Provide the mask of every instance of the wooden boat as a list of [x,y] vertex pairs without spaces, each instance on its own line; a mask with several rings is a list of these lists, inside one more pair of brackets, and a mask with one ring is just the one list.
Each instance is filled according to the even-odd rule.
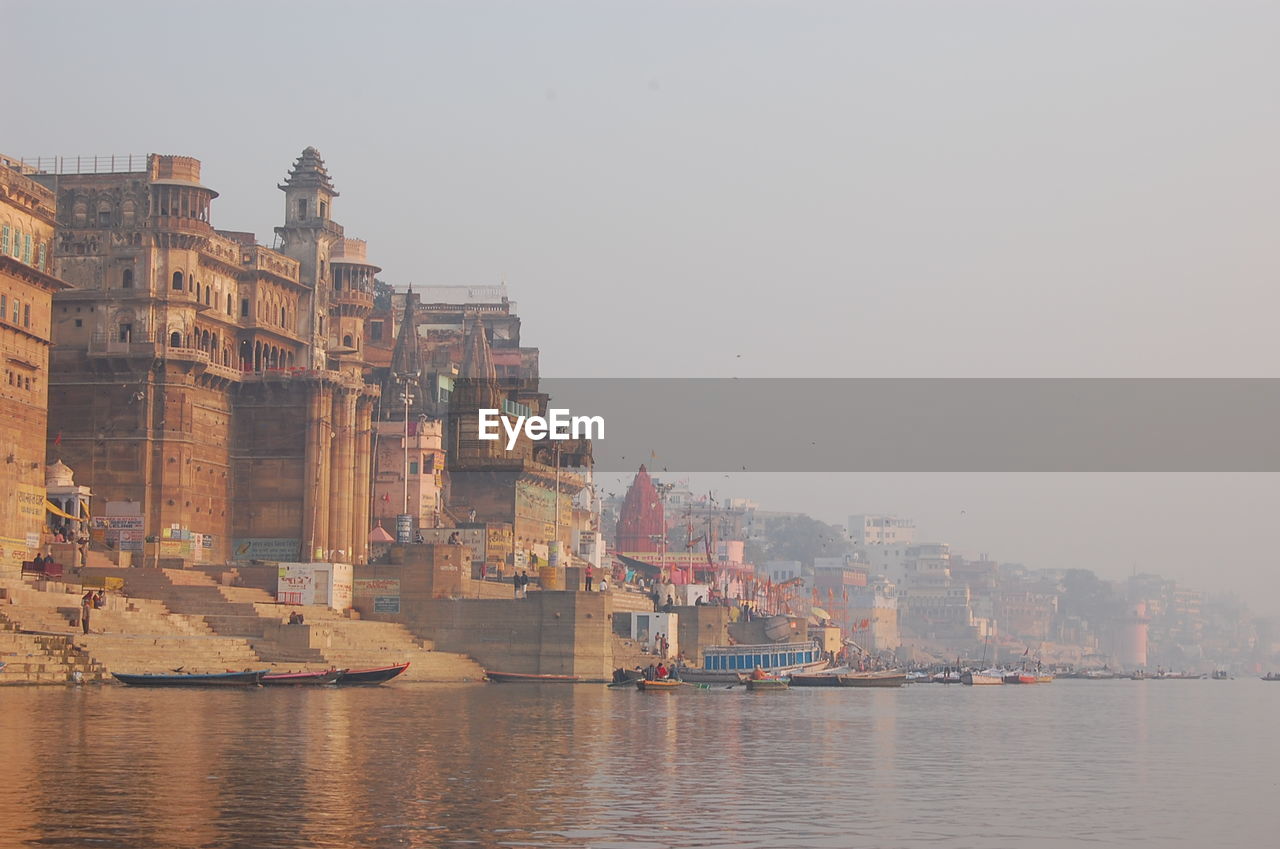
[[1268,675],[1262,677],[1260,680],[1267,681],[1280,681],[1280,676],[1275,673],[1268,673]]
[[884,671],[852,673],[838,676],[839,685],[843,687],[902,687],[906,682],[906,673],[899,670],[884,670]]
[[1052,683],[1055,676],[1051,674],[1039,674],[1035,677],[1037,678],[1037,682],[1042,684],[1047,683]]
[[642,691],[674,691],[685,685],[684,682],[672,679],[662,679],[652,680],[640,679],[635,682],[636,687]]
[[282,673],[271,673],[263,676],[261,682],[265,686],[320,686],[334,684],[347,670],[330,669],[321,671]]
[[843,674],[847,674],[852,671],[848,666],[813,672],[794,673],[788,678],[792,687],[840,687],[839,676]]
[[970,686],[981,685],[1001,685],[1005,684],[1003,671],[998,669],[990,669],[976,672],[972,671],[962,672],[962,684]]
[[512,673],[485,670],[485,678],[494,683],[576,683],[581,680],[579,676],[573,675]]
[[141,674],[112,673],[114,678],[124,684],[135,686],[258,686],[269,669],[219,673],[175,673]]
[[1036,674],[1022,670],[1016,670],[1005,675],[1004,680],[1004,684],[1033,684],[1040,683]]
[[338,677],[334,683],[340,686],[378,685],[394,678],[404,672],[410,664],[406,662],[402,664],[375,668],[355,670],[345,670]]
[[768,678],[756,679],[748,678],[745,683],[748,691],[772,691],[785,690],[789,688],[789,684],[787,680],[780,678]]

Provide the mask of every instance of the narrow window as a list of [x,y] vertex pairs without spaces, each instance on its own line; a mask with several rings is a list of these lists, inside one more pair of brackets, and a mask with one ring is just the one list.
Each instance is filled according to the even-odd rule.
[[131,341],[132,325],[129,323],[121,323],[118,328],[118,341],[122,343],[127,343]]
[[30,328],[31,324],[31,308],[29,304],[24,304],[24,310],[23,319],[24,327]]
[[241,299],[241,309],[240,313],[241,317],[249,317],[249,311],[250,306],[248,298]]
[[298,200],[297,205],[298,213],[298,217],[305,220],[307,217],[307,200],[304,198]]
[[226,314],[229,316],[233,315],[233,302],[232,295],[228,293],[226,296]]
[[411,476],[415,476],[419,474],[419,464],[415,461],[411,461],[409,464],[409,473]]
[[171,333],[170,340],[169,342],[170,346],[176,348],[181,347],[181,337],[180,333],[175,331],[176,332]]
[[322,219],[327,219],[328,209],[327,202],[323,201],[319,201],[319,217]]
[[176,291],[183,291],[183,274],[179,271],[174,271],[172,279],[172,289]]
[[122,288],[133,288],[133,269],[125,268],[122,273]]
[[78,328],[82,327],[83,325],[82,319],[75,319],[74,322],[74,326]]

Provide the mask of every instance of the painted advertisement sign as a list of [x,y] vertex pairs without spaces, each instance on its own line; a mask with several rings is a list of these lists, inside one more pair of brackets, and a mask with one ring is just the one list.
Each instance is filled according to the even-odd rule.
[[319,605],[341,610],[351,607],[353,587],[353,567],[349,564],[316,562],[312,563],[279,563],[277,574],[277,599],[279,603],[299,605]]
[[301,540],[297,538],[239,538],[234,540],[231,559],[240,560],[293,561],[300,555]]
[[373,611],[380,613],[400,614],[400,581],[396,579],[372,578],[374,579],[354,579],[353,584],[353,597],[360,599],[372,599]]

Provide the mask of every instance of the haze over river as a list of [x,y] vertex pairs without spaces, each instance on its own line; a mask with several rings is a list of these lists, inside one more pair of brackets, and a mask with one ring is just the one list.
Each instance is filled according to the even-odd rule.
[[1063,681],[1028,687],[911,686],[898,690],[818,689],[749,694],[738,688],[668,694],[610,690],[598,685],[397,685],[348,690],[150,690],[110,686],[0,689],[0,736],[5,792],[0,793],[0,846],[182,848],[515,846],[668,847],[865,847],[1265,846],[1275,840],[1280,784],[1280,685],[1254,679],[1226,681]]

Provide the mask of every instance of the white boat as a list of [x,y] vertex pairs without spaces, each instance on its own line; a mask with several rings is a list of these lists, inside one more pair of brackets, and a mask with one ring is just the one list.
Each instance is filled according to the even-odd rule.
[[1002,669],[993,668],[980,671],[967,671],[961,674],[961,682],[965,685],[975,686],[976,685],[1003,685],[1006,671]]

